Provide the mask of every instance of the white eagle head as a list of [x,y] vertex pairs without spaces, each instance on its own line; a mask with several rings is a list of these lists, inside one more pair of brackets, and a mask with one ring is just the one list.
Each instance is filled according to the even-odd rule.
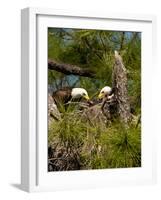
[[99,94],[98,98],[101,99],[105,97],[106,95],[110,95],[112,91],[112,88],[108,86],[104,86],[106,87],[102,88]]
[[87,91],[83,88],[73,88],[71,92],[71,95],[73,99],[82,98],[80,97],[87,99],[85,100],[89,100],[89,97]]

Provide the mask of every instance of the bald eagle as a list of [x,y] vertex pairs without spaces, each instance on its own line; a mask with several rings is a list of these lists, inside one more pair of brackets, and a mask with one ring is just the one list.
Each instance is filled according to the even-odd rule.
[[69,102],[70,101],[75,100],[86,99],[88,102],[89,98],[87,91],[83,88],[71,88],[65,87],[67,88],[63,88],[58,90],[54,92],[52,96],[54,100],[57,105],[60,104],[65,104]]
[[112,88],[108,86],[106,86],[102,88],[99,94],[98,98],[101,99],[105,99],[103,98],[109,99],[113,97],[113,92],[114,92]]

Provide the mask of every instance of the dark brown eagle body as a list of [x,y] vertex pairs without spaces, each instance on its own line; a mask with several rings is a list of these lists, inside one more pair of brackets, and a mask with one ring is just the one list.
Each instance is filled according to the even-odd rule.
[[57,105],[60,104],[64,104],[71,100],[72,96],[71,95],[72,88],[71,88],[65,87],[67,88],[63,88],[58,90],[54,92],[53,92],[52,96],[54,100],[54,101]]

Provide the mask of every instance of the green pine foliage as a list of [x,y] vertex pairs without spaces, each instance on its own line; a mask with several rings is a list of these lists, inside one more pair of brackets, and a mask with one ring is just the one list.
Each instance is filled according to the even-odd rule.
[[81,169],[95,169],[114,168],[137,167],[141,167],[141,130],[140,126],[136,127],[131,124],[129,128],[125,128],[119,121],[115,121],[107,127],[105,126],[101,126],[98,124],[94,124],[90,125],[88,120],[85,120],[82,114],[73,111],[76,110],[71,108],[63,113],[63,119],[57,122],[53,122],[49,129],[48,142],[50,146],[55,142],[59,143],[63,149],[65,148],[69,152],[76,152],[79,154],[81,166]]

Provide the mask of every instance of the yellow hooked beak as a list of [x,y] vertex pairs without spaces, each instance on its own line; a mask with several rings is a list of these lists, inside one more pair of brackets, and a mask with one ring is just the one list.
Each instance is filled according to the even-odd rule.
[[86,95],[83,97],[87,100],[89,100],[90,99],[88,95]]
[[99,99],[102,99],[104,96],[103,92],[102,94],[101,92],[98,96]]

